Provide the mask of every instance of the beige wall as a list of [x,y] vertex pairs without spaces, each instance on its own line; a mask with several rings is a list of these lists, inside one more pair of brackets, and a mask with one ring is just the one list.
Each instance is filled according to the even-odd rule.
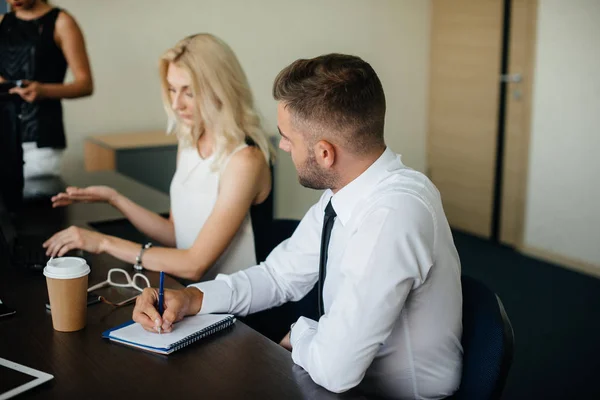
[[[403,160],[412,167],[421,170],[425,168],[425,110],[429,39],[429,0],[308,0],[304,1],[278,0],[52,0],[55,5],[63,7],[75,16],[85,33],[96,85],[95,94],[91,98],[65,102],[66,125],[69,143],[64,168],[70,171],[80,169],[82,164],[82,144],[85,137],[94,134],[129,132],[150,129],[162,129],[166,124],[160,98],[156,67],[159,55],[183,36],[198,32],[211,32],[224,39],[236,52],[248,76],[267,130],[276,134],[276,105],[271,96],[272,80],[282,68],[297,58],[310,57],[330,52],[344,52],[358,55],[370,62],[379,74],[385,88],[388,102],[386,138],[392,149],[403,154]],[[294,169],[287,155],[280,155],[276,185],[276,212],[279,217],[300,218],[320,193],[299,187]]]
[[600,2],[596,0],[541,0],[539,6],[536,63],[533,107],[525,239],[526,246],[585,263],[600,265],[600,157],[600,54],[597,41],[600,36]]

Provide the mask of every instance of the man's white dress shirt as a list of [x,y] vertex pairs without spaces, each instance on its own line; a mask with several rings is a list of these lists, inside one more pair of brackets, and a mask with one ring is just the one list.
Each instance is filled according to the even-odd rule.
[[380,157],[362,174],[335,194],[326,190],[318,203],[311,207],[292,236],[275,248],[264,263],[230,275],[218,275],[216,280],[195,284],[204,294],[201,313],[233,313],[242,316],[300,299],[310,291],[318,280],[320,241],[325,208],[330,199],[337,216],[331,235],[323,294],[325,313],[318,322],[301,316],[291,329],[292,359],[305,369],[316,383],[334,392],[342,392],[360,384],[364,390],[395,398],[418,399],[440,398],[454,393],[460,382],[462,359],[462,302],[459,259],[437,189],[424,175],[403,165],[399,156],[387,148]]

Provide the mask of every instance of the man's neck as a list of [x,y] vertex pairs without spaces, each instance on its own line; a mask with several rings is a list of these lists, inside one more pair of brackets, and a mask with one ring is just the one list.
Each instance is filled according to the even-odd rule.
[[32,20],[38,18],[43,15],[52,8],[51,6],[46,3],[41,1],[37,1],[31,8],[24,10],[17,10],[15,13],[16,17],[23,20]]
[[330,189],[335,193],[336,193],[361,175],[382,155],[386,148],[385,146],[373,151],[366,155],[362,155],[359,157],[347,154],[340,157],[340,162],[338,170],[340,171],[338,183]]

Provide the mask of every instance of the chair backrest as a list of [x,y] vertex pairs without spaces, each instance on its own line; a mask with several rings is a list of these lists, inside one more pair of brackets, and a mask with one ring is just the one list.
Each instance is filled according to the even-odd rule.
[[272,188],[267,198],[260,204],[251,206],[250,211],[252,225],[255,243],[255,251],[257,262],[262,262],[273,248],[271,243],[272,229],[274,214],[274,168],[271,164],[270,169],[272,184]]
[[463,332],[462,343],[464,352],[463,359],[463,369],[460,388],[453,398],[460,399],[500,399],[513,358],[514,334],[510,321],[498,296],[482,283],[472,277],[462,276],[463,308]]
[[20,113],[19,103],[14,101],[4,102],[0,101],[0,194],[3,198],[4,203],[7,209],[11,212],[15,212],[19,210],[22,203],[23,187],[23,152],[20,132],[17,125],[18,119],[11,117]]
[[26,203],[40,202],[38,203],[46,204],[51,208],[51,203],[50,201],[51,197],[65,190],[67,186],[61,177],[48,175],[24,179],[23,196],[23,201]]

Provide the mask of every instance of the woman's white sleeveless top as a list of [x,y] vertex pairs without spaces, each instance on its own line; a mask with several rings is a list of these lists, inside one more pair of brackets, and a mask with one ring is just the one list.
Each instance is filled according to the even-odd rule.
[[[190,249],[211,213],[218,197],[220,176],[232,155],[248,146],[244,144],[235,149],[220,169],[215,170],[211,169],[213,157],[202,159],[195,147],[180,148],[177,168],[171,183],[170,190],[171,209],[174,223],[177,249]],[[248,212],[234,238],[225,251],[201,279],[203,281],[213,279],[219,273],[233,273],[256,264],[256,258],[253,232],[250,213]]]

